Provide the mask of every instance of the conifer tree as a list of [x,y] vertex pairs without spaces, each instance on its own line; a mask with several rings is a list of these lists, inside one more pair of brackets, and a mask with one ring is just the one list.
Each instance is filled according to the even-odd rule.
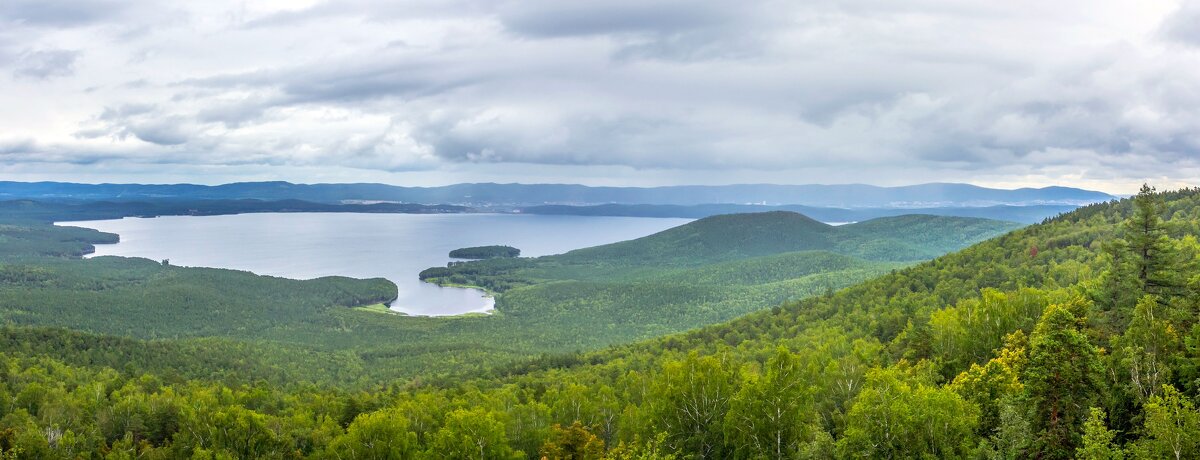
[[1177,293],[1179,285],[1175,272],[1176,264],[1172,243],[1162,219],[1165,209],[1164,199],[1153,188],[1144,184],[1134,199],[1134,214],[1126,221],[1124,238],[1133,256],[1131,262],[1134,277],[1143,293],[1159,296],[1163,302],[1167,296]]
[[1063,459],[1072,457],[1079,442],[1078,431],[1101,387],[1102,368],[1097,352],[1082,329],[1086,322],[1086,312],[1088,305],[1081,300],[1074,300],[1067,304],[1052,304],[1045,310],[1030,339],[1030,353],[1023,379],[1034,410],[1032,422],[1036,437],[1033,448],[1039,458]]

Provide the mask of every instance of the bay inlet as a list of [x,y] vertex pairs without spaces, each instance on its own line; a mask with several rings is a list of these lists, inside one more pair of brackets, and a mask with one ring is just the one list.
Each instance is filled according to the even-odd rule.
[[171,216],[59,223],[65,225],[91,228],[120,235],[120,243],[97,246],[91,257],[111,255],[166,260],[175,265],[238,269],[266,275],[300,279],[335,276],[362,278],[384,277],[397,285],[398,297],[389,307],[407,315],[442,316],[491,311],[495,301],[478,289],[438,286],[418,280],[420,270],[450,263],[449,251],[462,247],[501,244],[517,247],[528,258],[637,238],[689,222],[691,219],[577,216],[549,216],[510,214],[365,214],[343,213],[257,213],[213,216]]

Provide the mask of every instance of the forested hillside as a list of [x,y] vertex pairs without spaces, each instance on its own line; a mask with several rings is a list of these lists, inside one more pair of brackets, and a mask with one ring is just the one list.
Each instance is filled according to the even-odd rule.
[[926,216],[901,216],[836,227],[788,211],[715,216],[703,219],[642,238],[545,257],[457,262],[423,271],[421,278],[441,284],[479,286],[497,293],[496,307],[503,317],[494,324],[517,324],[543,338],[553,351],[578,350],[648,338],[724,321],[768,306],[829,292],[1015,228],[1018,224],[980,219]]
[[1200,371],[1200,327],[1197,323],[1200,190],[1185,190],[1093,206],[855,286],[691,332],[597,352],[537,361],[476,378],[354,392],[261,385],[228,386],[205,380],[174,384],[136,370],[64,362],[13,349],[6,352],[1,447],[13,457],[68,458],[83,454],[111,458],[528,458],[1196,458],[1200,453],[1200,416],[1195,407]]
[[648,274],[658,275],[665,269],[688,269],[729,261],[796,252],[827,251],[867,261],[904,262],[928,259],[1019,227],[1019,224],[984,219],[917,215],[881,218],[845,226],[831,226],[794,212],[778,211],[774,212],[713,216],[638,239],[571,251],[564,254],[534,258],[451,263],[448,267],[433,267],[421,273],[422,279],[449,284],[471,284],[502,292],[516,286],[557,280],[640,279]]
[[1019,224],[985,219],[920,215],[885,217],[848,225],[834,226],[819,222],[801,214],[783,211],[760,213],[720,215],[703,219],[636,240],[573,251],[556,258],[565,263],[644,264],[682,266],[695,266],[716,262],[796,251],[827,250],[870,260],[903,261],[927,259],[968,244],[1020,227]]
[[[118,236],[79,228],[50,225],[44,221],[62,218],[46,207],[33,204],[39,214],[14,213],[0,230],[4,243],[0,250],[0,317],[30,350],[52,356],[68,342],[105,341],[134,357],[158,357],[138,363],[143,369],[174,378],[218,378],[229,383],[261,380],[361,388],[391,381],[470,374],[547,354],[564,354],[649,338],[719,322],[782,302],[819,294],[862,281],[902,265],[817,252],[794,252],[682,270],[668,270],[692,250],[688,246],[664,247],[662,264],[634,268],[605,262],[605,271],[586,264],[573,271],[577,278],[527,287],[501,295],[495,315],[436,318],[386,314],[386,308],[347,308],[383,303],[395,297],[395,288],[388,280],[354,280],[336,277],[299,281],[260,276],[240,271],[170,266],[168,261],[107,257],[77,260],[95,244],[115,242]],[[715,245],[737,247],[750,238],[784,241],[807,231],[808,227],[769,226],[771,233],[758,233],[732,225],[718,225],[708,229],[726,240]],[[986,221],[951,221],[933,231],[959,235],[975,231],[976,224],[1007,229],[1008,224]],[[198,359],[229,363],[235,357],[245,363],[245,374],[177,364]],[[120,364],[90,351],[86,359],[67,359],[72,363]],[[198,358],[207,347],[222,354],[218,358]],[[798,217],[822,232],[833,228]],[[66,335],[71,330],[91,336]]]

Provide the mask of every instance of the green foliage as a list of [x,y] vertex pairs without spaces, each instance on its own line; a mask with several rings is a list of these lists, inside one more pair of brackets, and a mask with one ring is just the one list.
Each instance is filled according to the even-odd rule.
[[1000,406],[999,413],[999,421],[994,430],[993,434],[980,444],[984,447],[983,452],[989,459],[1001,460],[1014,460],[1030,458],[1034,434],[1023,398],[1017,397],[1012,397],[998,402]]
[[1137,304],[1128,327],[1123,335],[1113,342],[1118,352],[1114,356],[1115,360],[1114,367],[1129,377],[1126,385],[1121,385],[1131,392],[1138,403],[1143,403],[1148,398],[1156,394],[1166,382],[1170,382],[1172,371],[1170,365],[1175,359],[1181,347],[1180,339],[1169,321],[1156,314],[1156,310],[1166,310],[1153,295],[1146,295]]
[[1027,288],[1008,294],[992,289],[984,289],[978,299],[963,299],[954,306],[932,313],[930,319],[932,353],[940,357],[942,366],[948,371],[959,371],[970,365],[985,362],[1003,345],[1005,337],[1014,332],[1031,330],[1034,322],[1049,301],[1046,292]]
[[845,458],[967,458],[976,446],[974,435],[978,421],[978,409],[954,392],[925,382],[921,378],[907,375],[904,369],[882,369],[869,372],[865,386],[855,399],[848,415],[845,432],[838,444],[838,452]]
[[1006,345],[996,352],[996,356],[983,365],[975,364],[955,377],[949,388],[977,406],[981,410],[980,429],[981,434],[993,433],[1002,424],[1002,412],[1007,404],[1024,395],[1024,385],[1021,381],[1020,376],[1028,360],[1026,352],[1027,342],[1023,333],[1018,330],[1005,338]]
[[1037,433],[1034,447],[1040,458],[1070,458],[1079,444],[1079,429],[1087,414],[1087,409],[1093,403],[1102,387],[1101,377],[1103,372],[1098,354],[1082,330],[1086,323],[1087,304],[1078,300],[1068,304],[1051,304],[1044,312],[1030,339],[1029,361],[1022,376],[1034,408],[1034,429]]
[[814,384],[820,381],[820,368],[812,365],[806,366],[791,351],[781,348],[765,364],[761,374],[751,374],[733,397],[726,417],[724,430],[728,435],[727,444],[731,446],[739,458],[789,458],[812,442],[821,428],[816,417],[816,403],[812,397],[819,391]]
[[395,285],[383,279],[357,280],[341,277],[329,277],[303,281],[258,276],[241,271],[164,266],[145,259],[101,257],[90,259],[40,262],[40,267],[52,273],[52,279],[32,284],[0,286],[0,302],[11,306],[0,313],[8,323],[18,325],[59,326],[99,333],[151,339],[212,336],[252,338],[267,335],[283,323],[312,323],[333,309],[344,311],[346,306],[365,305],[389,301],[397,295]]
[[1165,210],[1165,204],[1161,195],[1154,193],[1155,189],[1144,184],[1134,200],[1135,213],[1124,225],[1125,240],[1134,257],[1129,258],[1134,278],[1143,292],[1147,294],[1160,296],[1174,293],[1179,285],[1176,254],[1172,249],[1170,240],[1161,218]]
[[420,453],[416,434],[410,431],[408,420],[398,410],[382,410],[376,412],[363,414],[354,419],[347,429],[345,435],[337,437],[328,445],[329,458],[352,460],[400,460],[412,458]]
[[715,458],[725,455],[727,448],[722,435],[722,424],[726,416],[734,390],[734,376],[729,366],[718,356],[699,357],[691,353],[686,359],[680,362],[668,362],[654,380],[650,389],[650,416],[654,424],[667,434],[668,445],[677,451],[690,452],[701,458]]
[[623,442],[608,452],[606,458],[613,460],[675,460],[680,457],[668,451],[663,447],[665,443],[665,434],[660,434],[650,440],[645,442],[635,439],[629,443]]
[[565,429],[556,423],[551,429],[551,438],[544,444],[539,453],[541,457],[550,460],[599,460],[603,458],[605,453],[604,442],[589,431],[577,421]]
[[452,459],[503,459],[524,457],[521,452],[514,452],[508,444],[505,434],[504,425],[494,413],[477,408],[469,410],[463,409],[456,410],[446,415],[444,426],[434,435],[428,455],[433,458]]
[[1200,414],[1191,400],[1169,385],[1164,385],[1160,395],[1152,396],[1145,406],[1146,415],[1143,430],[1143,436],[1134,446],[1134,454],[1139,459],[1161,458],[1170,458],[1179,459],[1200,457]]
[[1104,412],[1101,408],[1092,407],[1084,424],[1081,445],[1074,456],[1078,460],[1121,460],[1125,457],[1123,451],[1113,443],[1116,435],[1114,431],[1109,429],[1106,424],[1106,417]]

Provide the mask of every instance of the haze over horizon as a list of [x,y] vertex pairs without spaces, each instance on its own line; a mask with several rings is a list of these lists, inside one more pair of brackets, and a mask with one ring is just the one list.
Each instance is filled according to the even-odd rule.
[[207,184],[277,180],[304,183],[374,182],[418,187],[469,182],[565,183],[624,186],[757,183],[906,185],[945,181],[1001,188],[1068,186],[1128,196],[1144,181],[1164,189],[1192,185],[1200,170],[1200,30],[1200,3],[1194,1],[969,3],[940,1],[900,4],[862,0],[800,4],[773,1],[643,2],[623,0],[599,3],[450,1],[323,1],[203,2],[12,0],[0,4],[0,154],[0,180]]

